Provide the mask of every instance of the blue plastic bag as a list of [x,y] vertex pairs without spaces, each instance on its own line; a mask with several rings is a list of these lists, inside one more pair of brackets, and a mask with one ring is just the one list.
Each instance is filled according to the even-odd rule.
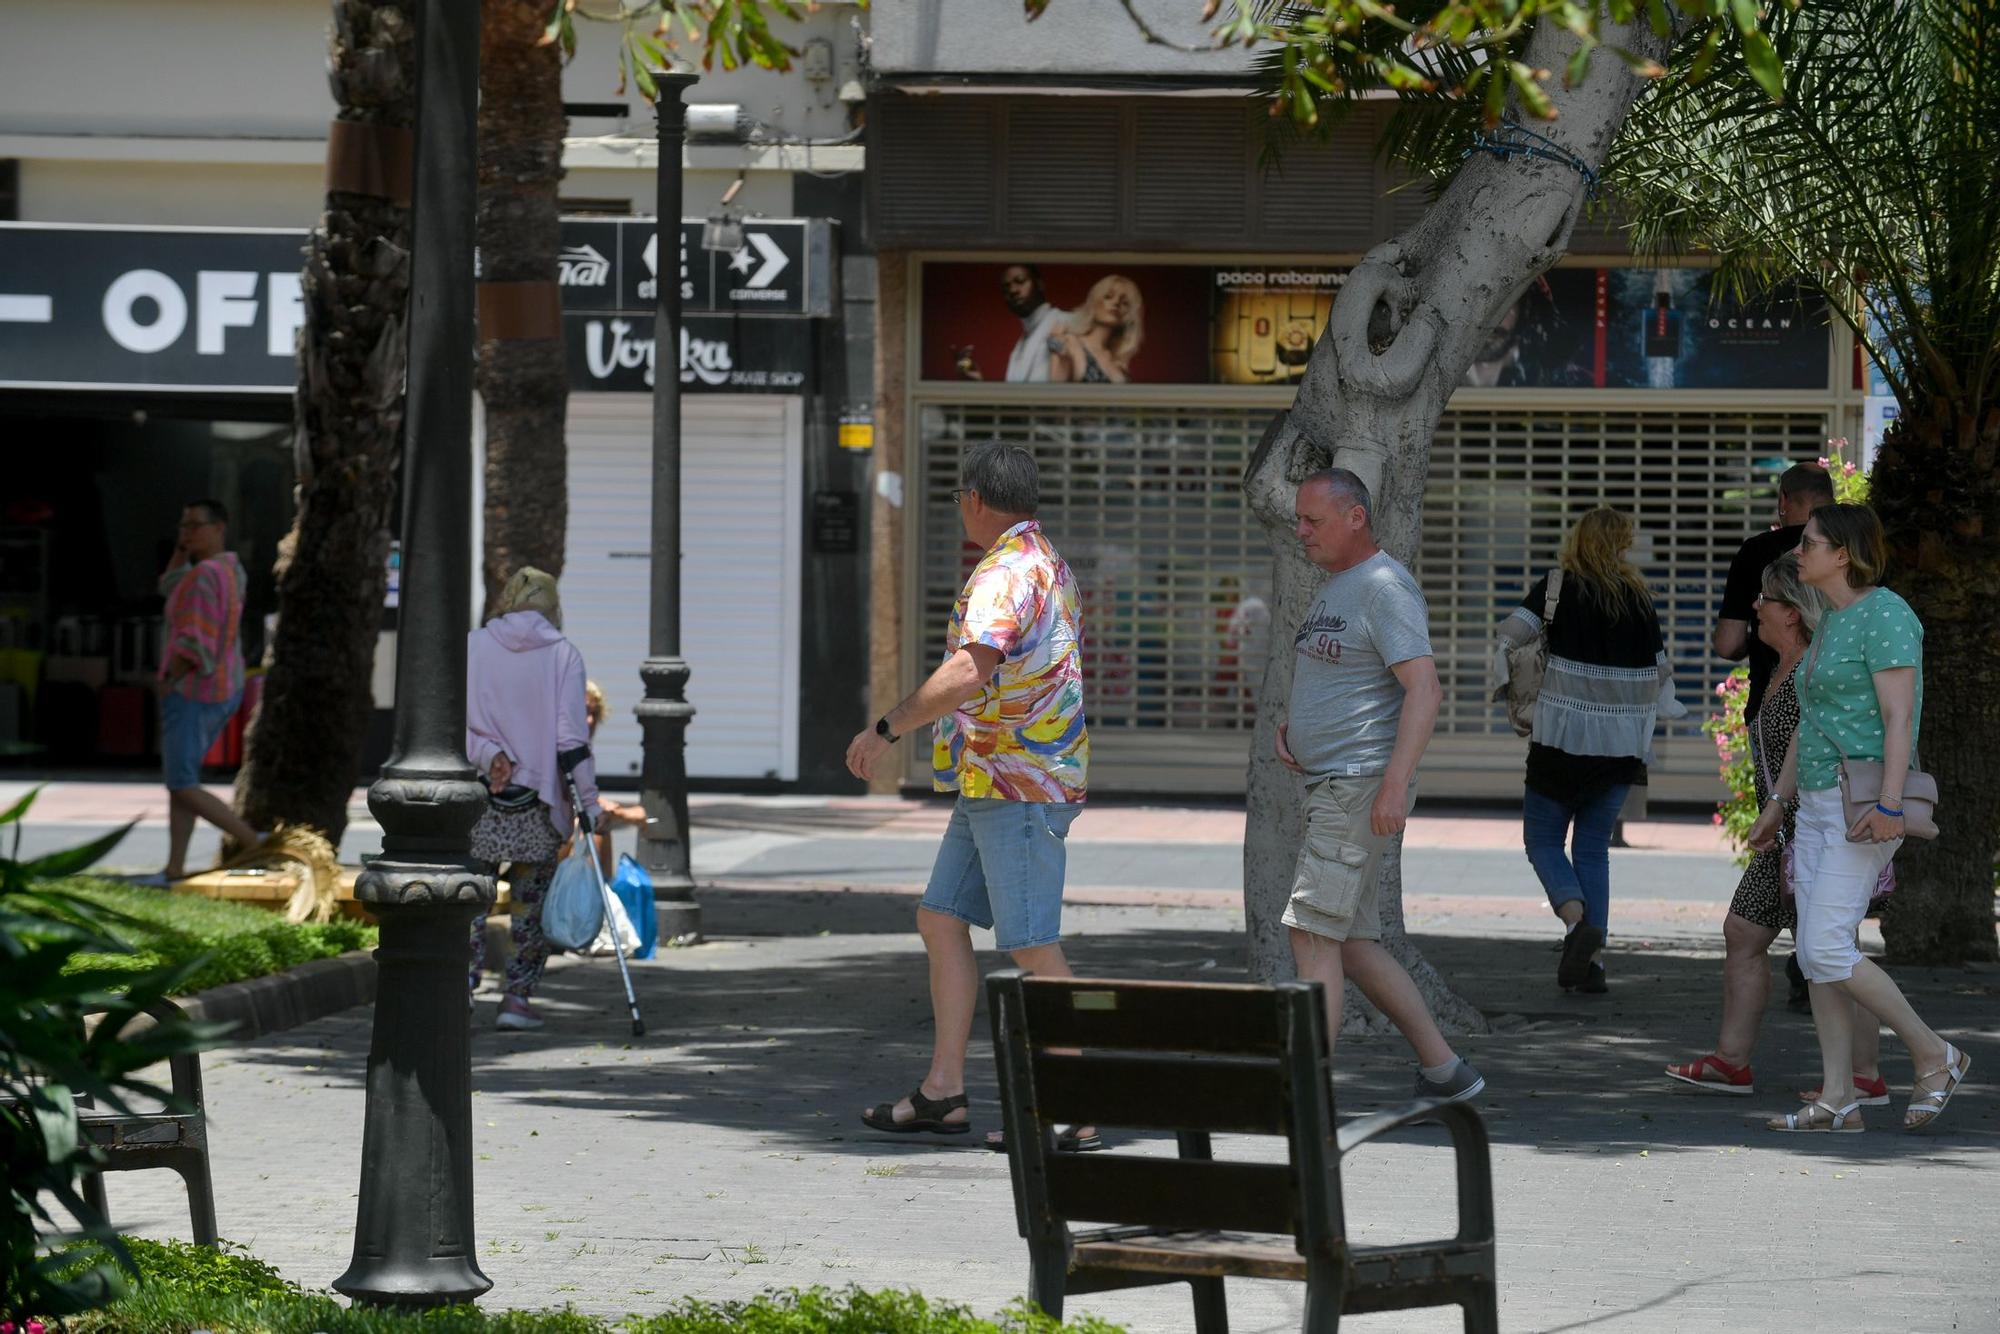
[[572,852],[558,867],[543,900],[541,923],[544,937],[559,950],[582,951],[589,947],[603,926],[604,908],[590,839],[576,839]]
[[658,919],[654,901],[654,887],[647,870],[629,854],[621,854],[611,886],[613,894],[619,899],[639,936],[640,946],[630,957],[645,960],[654,958],[657,949]]

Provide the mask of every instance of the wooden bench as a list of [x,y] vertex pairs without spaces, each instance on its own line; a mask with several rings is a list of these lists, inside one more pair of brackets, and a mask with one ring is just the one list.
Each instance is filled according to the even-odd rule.
[[[102,1177],[107,1172],[162,1168],[177,1171],[186,1185],[194,1240],[200,1245],[217,1246],[217,1227],[206,1132],[205,1110],[198,1053],[186,1053],[169,1058],[174,1108],[128,1113],[97,1109],[78,1100],[81,1137],[105,1153],[105,1165],[84,1175],[80,1183],[83,1197],[108,1224],[110,1217]],[[171,1001],[162,999],[148,1006],[146,1012],[156,1020],[181,1019],[184,1013]],[[143,1020],[130,1019],[126,1031]]]
[[[1260,986],[1033,978],[1014,969],[988,978],[988,993],[1019,1229],[1029,1246],[1031,1299],[1060,1319],[1066,1295],[1184,1281],[1190,1283],[1199,1334],[1227,1334],[1224,1277],[1287,1279],[1306,1283],[1305,1332],[1335,1331],[1342,1314],[1459,1304],[1467,1334],[1497,1331],[1493,1211],[1487,1136],[1471,1106],[1427,1101],[1359,1119],[1336,1131],[1324,1005],[1319,984]],[[1395,1128],[1425,1119],[1441,1122],[1450,1133],[1457,1173],[1458,1231],[1447,1241],[1391,1246],[1356,1246],[1348,1241],[1339,1175],[1342,1156]],[[1057,1124],[1175,1132],[1179,1156],[1056,1152]],[[1287,1162],[1214,1161],[1210,1137],[1217,1133],[1284,1137]],[[1073,1219],[1114,1226],[1074,1231]]]

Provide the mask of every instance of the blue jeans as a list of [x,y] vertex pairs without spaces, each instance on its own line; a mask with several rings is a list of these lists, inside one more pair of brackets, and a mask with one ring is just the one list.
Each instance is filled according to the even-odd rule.
[[1524,844],[1529,858],[1554,910],[1569,902],[1581,902],[1586,923],[1608,933],[1609,879],[1609,844],[1630,786],[1616,785],[1572,804],[1547,796],[1531,788],[1524,791],[1523,810]]
[[1010,952],[1059,942],[1066,859],[1065,838],[1081,804],[961,797],[956,801],[921,906],[995,932],[997,949]]
[[159,741],[166,787],[171,793],[199,787],[202,761],[241,704],[241,691],[224,702],[202,702],[191,700],[177,691],[169,691],[160,701]]

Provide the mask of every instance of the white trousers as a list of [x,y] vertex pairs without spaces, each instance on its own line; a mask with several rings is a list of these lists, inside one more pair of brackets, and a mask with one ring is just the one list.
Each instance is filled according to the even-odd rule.
[[1883,870],[1903,841],[1880,843],[1848,842],[1846,813],[1837,788],[1800,793],[1792,867],[1797,909],[1796,950],[1801,970],[1809,981],[1823,983],[1847,980],[1862,958],[1855,935]]

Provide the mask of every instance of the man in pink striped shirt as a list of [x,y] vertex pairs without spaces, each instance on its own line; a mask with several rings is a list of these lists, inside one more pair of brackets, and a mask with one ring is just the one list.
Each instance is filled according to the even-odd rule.
[[155,688],[161,703],[159,738],[166,784],[170,797],[168,861],[160,883],[183,877],[186,852],[197,815],[220,828],[243,846],[255,845],[262,837],[220,798],[200,787],[200,763],[239,706],[245,673],[239,635],[247,577],[236,554],[225,549],[228,515],[220,501],[200,500],[186,506],[181,517],[176,550],[158,585],[165,600],[165,635]]

